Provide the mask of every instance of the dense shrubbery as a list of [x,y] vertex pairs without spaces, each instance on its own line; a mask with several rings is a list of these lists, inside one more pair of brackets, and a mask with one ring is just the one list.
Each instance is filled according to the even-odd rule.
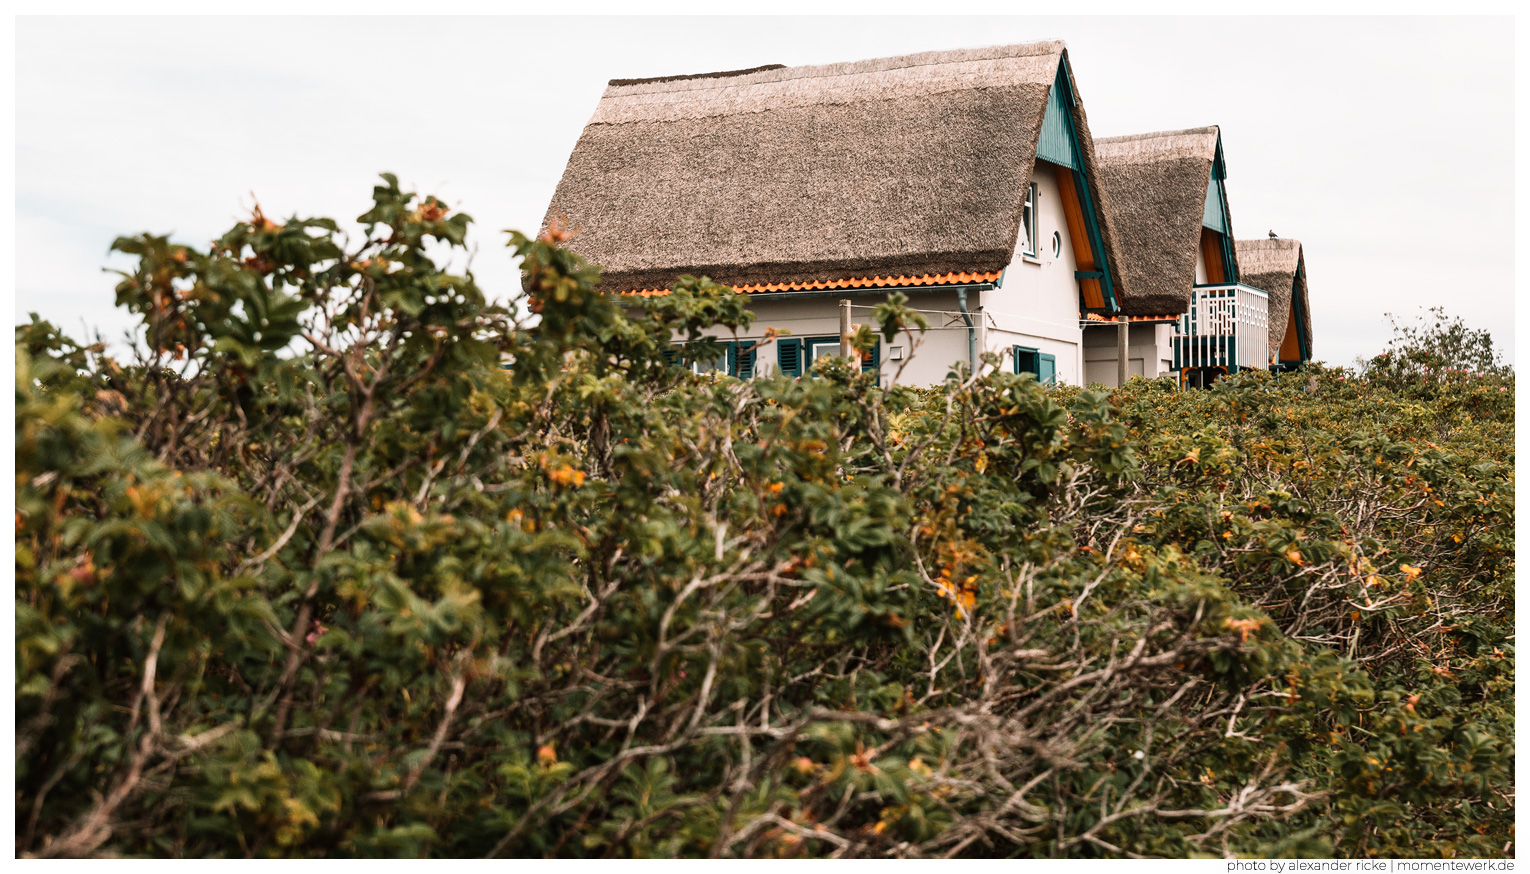
[[[331,222],[251,218],[204,253],[149,235],[116,243],[140,262],[118,287],[118,301],[144,317],[144,360],[119,364],[37,322],[17,328],[17,852],[40,855],[1141,855],[1254,854],[1493,855],[1512,851],[1513,379],[1504,373],[1445,382],[1361,378],[1340,369],[1237,376],[1191,394],[1138,380],[1116,394],[1040,388],[1026,376],[957,373],[939,390],[884,389],[838,359],[804,380],[695,377],[665,360],[672,332],[692,337],[683,358],[716,358],[701,328],[751,319],[728,290],[695,280],[628,313],[594,291],[595,273],[557,243],[514,236],[539,324],[528,328],[426,255],[428,246],[460,245],[468,219],[386,181],[375,192],[367,239],[348,251]],[[918,318],[895,301],[877,313],[889,332]]]

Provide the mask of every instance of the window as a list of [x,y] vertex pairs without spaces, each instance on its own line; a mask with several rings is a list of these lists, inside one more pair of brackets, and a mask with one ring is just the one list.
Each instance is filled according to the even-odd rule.
[[1014,373],[1018,374],[1027,373],[1037,374],[1039,370],[1039,351],[1033,348],[1019,346],[1015,346],[1013,350],[1014,358]]
[[815,339],[808,342],[809,354],[809,365],[821,358],[839,356],[841,343],[837,338],[831,341]]
[[726,351],[715,360],[711,361],[698,361],[692,362],[692,372],[699,374],[704,374],[714,372],[727,372],[727,361],[728,357]]
[[1054,257],[1061,257],[1062,243],[1060,231],[1054,231],[1052,239],[1052,248]]
[[1023,215],[1023,229],[1025,237],[1023,242],[1022,254],[1036,257],[1038,250],[1038,242],[1040,237],[1039,226],[1039,204],[1038,187],[1036,183],[1032,182],[1027,189]]
[[[783,338],[776,341],[778,367],[782,374],[795,377],[803,376],[817,359],[839,355],[839,337],[811,337],[807,338]],[[877,372],[881,365],[882,346],[879,339],[869,356],[862,358],[861,367],[863,372]]]
[[1019,346],[1015,346],[1013,350],[1014,360],[1014,370],[1015,374],[1030,373],[1035,377],[1037,382],[1046,385],[1056,384],[1056,359],[1054,355],[1042,353],[1035,348]]
[[[691,371],[698,374],[718,372],[745,379],[754,378],[757,353],[755,341],[723,341],[723,353],[714,361],[695,361],[690,364]],[[674,366],[680,366],[679,350],[682,344],[674,344],[665,354],[666,359]]]

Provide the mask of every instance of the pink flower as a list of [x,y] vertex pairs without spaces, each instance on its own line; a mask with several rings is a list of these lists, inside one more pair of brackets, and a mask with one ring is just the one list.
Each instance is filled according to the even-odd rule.
[[306,642],[310,645],[314,644],[318,638],[328,631],[327,627],[315,619],[312,624],[312,628],[306,636]]

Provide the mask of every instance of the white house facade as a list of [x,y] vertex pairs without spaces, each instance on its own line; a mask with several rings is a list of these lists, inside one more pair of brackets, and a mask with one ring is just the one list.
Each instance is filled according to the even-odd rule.
[[1186,346],[1184,333],[1222,327],[1228,313],[1247,312],[1246,289],[1221,292],[1238,281],[1216,128],[1102,140],[1097,154],[1064,44],[1045,42],[801,67],[769,66],[747,70],[611,82],[572,154],[546,215],[577,231],[570,247],[603,269],[602,288],[621,296],[665,294],[681,275],[706,276],[747,296],[756,321],[746,336],[715,335],[730,346],[714,367],[745,377],[772,372],[804,376],[818,357],[839,354],[842,302],[849,301],[851,323],[872,323],[874,306],[899,292],[929,321],[930,330],[879,344],[862,366],[889,384],[939,385],[956,366],[976,367],[990,353],[1006,368],[1048,382],[1117,384],[1124,339],[1127,376],[1158,377],[1212,361],[1239,341]]

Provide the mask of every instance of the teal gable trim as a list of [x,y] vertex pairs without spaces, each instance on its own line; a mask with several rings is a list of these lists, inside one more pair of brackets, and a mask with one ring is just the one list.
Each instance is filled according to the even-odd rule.
[[1079,159],[1070,111],[1071,99],[1066,100],[1070,96],[1060,67],[1057,80],[1049,95],[1038,141],[1037,158],[1078,171],[1083,164]]
[[1203,215],[1203,226],[1217,231],[1225,235],[1230,235],[1230,223],[1225,204],[1225,194],[1222,181],[1213,174],[1208,184]]
[[1292,303],[1294,318],[1294,326],[1297,332],[1298,348],[1300,361],[1304,363],[1310,360],[1310,353],[1302,327],[1306,319],[1303,304],[1298,289],[1303,277],[1304,265],[1299,263],[1296,275],[1293,279],[1292,298]]
[[1224,181],[1226,177],[1225,160],[1219,134],[1204,203],[1203,218],[1203,226],[1210,228],[1230,237],[1232,233],[1229,212],[1227,207]]
[[[1085,220],[1092,250],[1098,255],[1099,277],[1107,310],[1112,314],[1120,311],[1106,257],[1098,210],[1090,191],[1088,174],[1080,157],[1084,154],[1071,111],[1076,102],[1067,74],[1066,53],[1059,65],[1049,97],[1038,143],[1037,158],[1067,167],[1074,171],[1078,197]],[[1080,298],[1080,310],[1086,308]]]
[[1221,245],[1224,274],[1230,283],[1240,282],[1232,243],[1233,235],[1225,190],[1226,169],[1222,145],[1219,135],[1203,207],[1203,226],[1221,234]]

